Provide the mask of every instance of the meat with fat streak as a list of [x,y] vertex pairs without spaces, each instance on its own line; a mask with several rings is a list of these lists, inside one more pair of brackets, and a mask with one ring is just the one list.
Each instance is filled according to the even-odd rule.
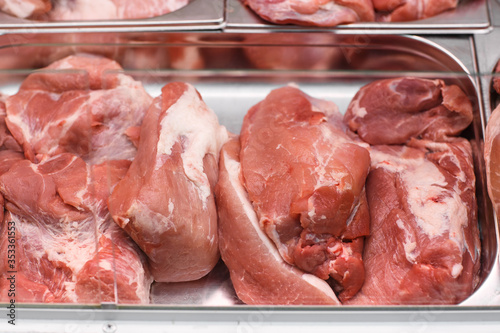
[[32,18],[30,17],[41,15],[49,11],[52,7],[51,0],[0,0],[0,10],[10,15],[21,18]]
[[437,15],[448,10],[456,8],[459,0],[373,0],[373,5],[376,12],[376,20],[382,22],[393,22],[414,21],[429,18]]
[[364,186],[369,167],[369,152],[357,142],[342,121],[342,117],[334,103],[313,98],[291,85],[274,90],[262,101],[250,109],[244,119],[240,137],[241,149],[240,153],[242,181],[257,215],[261,227],[274,243],[285,261],[330,282],[338,293],[341,301],[352,297],[360,288],[364,279],[364,270],[361,256],[364,238],[369,232],[369,216]]
[[367,238],[363,257],[366,270],[366,279],[361,291],[347,304],[457,304],[469,296],[477,285],[480,262],[480,248],[475,191],[475,179],[471,146],[467,140],[458,138],[445,142],[412,140],[406,145],[380,145],[371,147],[372,166],[366,186],[372,224],[371,235]]
[[6,98],[6,123],[13,136],[21,145],[28,159],[36,163],[39,154],[53,156],[66,152],[75,154],[92,164],[99,164],[109,160],[133,159],[137,150],[126,134],[128,128],[140,125],[152,99],[144,89],[141,83],[120,72],[122,69],[118,63],[103,57],[85,54],[78,54],[57,61],[42,70],[31,74],[24,80],[16,94]]
[[362,21],[374,21],[374,12],[371,0],[241,0],[262,18],[273,23],[284,24],[290,23],[295,24],[326,27]]
[[215,189],[219,216],[219,237],[221,256],[229,270],[232,283],[239,298],[246,304],[259,305],[336,305],[340,304],[332,289],[325,281],[294,267],[283,260],[277,250],[275,245],[260,228],[258,219],[241,180],[241,167],[239,159],[239,138],[235,137],[223,146],[221,153],[219,179]]
[[228,138],[226,129],[219,125],[216,115],[207,107],[194,87],[188,84],[174,82],[162,87],[162,94],[154,100],[145,118],[141,129],[138,153],[125,177],[117,186],[110,197],[108,205],[113,218],[137,243],[146,254],[155,280],[161,282],[175,282],[199,279],[208,273],[215,265],[219,259],[217,226],[217,215],[213,191],[217,179],[219,152],[222,145]]
[[[151,278],[144,256],[136,245],[112,220],[107,210],[106,201],[109,191],[125,173],[130,161],[111,161],[103,165],[90,166],[77,156],[67,153],[44,159],[37,165],[27,160],[15,163],[0,179],[0,192],[5,200],[6,213],[3,222],[0,248],[6,249],[8,242],[5,228],[10,223],[16,226],[16,301],[20,302],[89,303],[111,302],[124,303],[148,303]],[[0,263],[2,293],[0,299],[6,301],[9,297],[5,292],[6,274],[10,271],[6,257],[2,256]]]

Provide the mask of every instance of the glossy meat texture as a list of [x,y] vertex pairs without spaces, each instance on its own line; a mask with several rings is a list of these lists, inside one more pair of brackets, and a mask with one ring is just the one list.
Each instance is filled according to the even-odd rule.
[[193,86],[183,83],[170,83],[162,88],[162,95],[155,99],[145,118],[141,131],[138,152],[126,176],[116,187],[109,200],[109,208],[114,220],[132,237],[147,255],[155,280],[161,282],[175,282],[199,279],[208,273],[215,265],[219,258],[217,228],[217,217],[213,189],[217,180],[219,151],[222,145],[227,139],[227,131],[218,122],[216,115],[207,107]]
[[[0,247],[5,250],[8,243],[6,227],[14,224],[16,241],[16,301],[21,302],[91,303],[108,302],[131,303],[148,303],[151,280],[144,256],[130,238],[112,221],[106,207],[106,201],[109,191],[125,173],[131,162],[125,161],[111,161],[104,165],[89,166],[79,157],[67,153],[42,160],[38,165],[26,160],[16,163],[0,179],[0,192],[5,200],[6,213],[3,220]],[[2,301],[8,300],[5,287],[8,264],[3,254],[0,261]]]
[[484,144],[484,157],[486,166],[487,184],[488,192],[496,213],[500,215],[500,106],[493,111],[486,128]]
[[143,0],[139,1],[133,0],[102,0],[98,1],[92,0],[54,0],[53,10],[48,13],[48,19],[53,21],[76,20],[102,20],[125,19],[134,19],[155,17],[166,14],[179,9],[187,5],[190,0]]
[[413,137],[418,137],[431,140],[442,140],[449,136],[457,135],[472,122],[472,104],[466,95],[458,86],[445,84],[442,80],[430,80],[417,78],[405,77],[404,78],[388,79],[375,81],[361,88],[356,94],[350,104],[344,117],[345,123],[365,141],[373,145],[382,144],[403,144]]
[[223,146],[221,153],[219,179],[215,189],[219,218],[219,244],[221,256],[229,270],[232,283],[238,296],[244,303],[254,305],[339,305],[340,303],[329,285],[323,280],[311,274],[308,274],[285,262],[278,252],[275,245],[260,228],[259,221],[241,181],[241,167],[239,159],[240,146],[238,137],[234,137]]
[[28,159],[35,163],[39,161],[39,154],[54,156],[61,153],[68,152],[78,155],[91,164],[100,164],[108,160],[133,159],[137,150],[125,132],[128,128],[140,125],[152,99],[144,89],[141,83],[119,72],[121,68],[116,62],[102,57],[84,54],[78,54],[55,62],[42,71],[31,74],[23,81],[17,94],[6,99],[7,118],[6,123],[13,136],[21,144]]
[[261,102],[250,109],[244,119],[240,137],[241,145],[240,155],[243,181],[258,218],[260,226],[275,243],[285,261],[332,283],[341,301],[352,297],[360,288],[364,279],[364,270],[361,256],[364,236],[369,235],[369,217],[364,186],[369,167],[370,160],[368,151],[355,141],[342,121],[342,117],[334,103],[312,98],[294,87],[288,86],[274,90]]
[[273,23],[284,24],[290,23],[304,25],[329,27],[356,22],[374,20],[374,12],[371,0],[241,0],[262,18]]
[[29,18],[33,16],[37,16],[43,14],[47,12],[51,9],[51,0],[0,0],[0,10],[10,15],[21,18]]
[[[5,150],[15,151],[18,152],[22,152],[22,148],[14,138],[7,127],[5,122],[6,114],[6,109],[4,101],[8,97],[0,94],[0,151]],[[0,162],[1,164],[1,159]]]
[[459,0],[373,0],[373,6],[377,13],[377,21],[386,22],[393,22],[412,21],[424,19],[437,15],[445,11],[456,8]]
[[348,304],[457,304],[470,295],[478,283],[478,273],[480,266],[480,249],[475,192],[475,180],[471,147],[467,139],[457,138],[442,142],[412,139],[407,146],[397,145],[390,146],[384,145],[371,147],[372,167],[366,186],[372,224],[371,233],[366,242],[364,256],[366,271],[366,279],[362,289]]

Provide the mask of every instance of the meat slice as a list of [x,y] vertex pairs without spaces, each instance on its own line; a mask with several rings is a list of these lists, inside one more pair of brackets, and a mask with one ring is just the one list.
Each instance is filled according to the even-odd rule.
[[257,216],[240,179],[241,169],[239,158],[240,145],[237,136],[224,145],[221,152],[219,180],[215,189],[219,216],[219,235],[221,256],[230,272],[231,280],[238,296],[245,304],[260,305],[336,305],[340,304],[330,286],[323,280],[313,275],[304,272],[284,262],[277,250],[275,245],[260,228]]
[[121,68],[118,63],[103,57],[81,54],[67,57],[52,64],[44,70],[29,75],[22,83],[18,93],[8,98],[6,102],[7,125],[13,136],[22,146],[27,158],[34,162],[38,162],[38,154],[54,156],[61,153],[68,152],[78,155],[91,164],[100,164],[108,160],[134,159],[136,148],[126,135],[128,127],[139,126],[152,100],[143,87],[141,83],[120,72]]
[[241,132],[241,165],[243,181],[258,218],[260,226],[275,243],[285,261],[332,283],[341,301],[352,297],[360,288],[364,279],[364,270],[361,257],[364,236],[369,235],[369,217],[364,186],[370,163],[368,151],[352,139],[334,103],[312,98],[295,87],[289,86],[274,90],[261,102],[250,109],[245,117]]
[[441,80],[431,80],[407,77],[393,79],[377,80],[361,88],[356,94],[350,104],[344,117],[351,130],[355,131],[363,140],[371,144],[404,144],[412,137],[419,137],[431,140],[442,140],[449,136],[457,135],[471,123],[473,115],[471,102],[462,90],[457,85],[447,85]]
[[390,22],[413,21],[432,17],[448,10],[456,8],[459,0],[373,0],[373,5],[377,13],[377,21],[386,22]]
[[216,115],[207,107],[194,87],[188,84],[174,82],[162,87],[162,95],[154,100],[144,120],[141,130],[138,152],[126,176],[117,186],[111,195],[108,205],[113,218],[137,243],[147,255],[155,280],[161,282],[175,282],[193,280],[203,277],[214,267],[219,258],[217,228],[217,214],[214,200],[213,189],[217,180],[219,151],[222,145],[227,139],[227,131],[218,122]]
[[371,233],[366,242],[364,256],[366,271],[366,280],[360,292],[348,304],[456,304],[468,297],[477,285],[480,260],[480,246],[476,212],[475,183],[471,146],[467,140],[458,138],[443,142],[434,142],[426,140],[411,140],[407,146],[375,146],[371,148],[372,167],[366,186],[372,224]]
[[[7,212],[3,221],[3,228],[10,224],[15,225],[16,235],[16,302],[52,302],[63,303],[67,302],[90,303],[108,302],[145,303],[149,302],[149,290],[152,279],[145,265],[144,256],[130,238],[112,221],[106,207],[107,191],[93,183],[114,185],[125,173],[130,163],[126,161],[110,161],[107,165],[89,166],[80,158],[67,152],[44,160],[36,165],[27,160],[16,163],[4,174],[0,177],[0,193],[4,196]],[[0,265],[2,292],[0,300],[8,300],[4,286],[8,267],[2,255]],[[0,248],[6,248],[8,242],[7,233],[3,232],[0,242]]]
[[51,9],[51,0],[0,0],[0,10],[10,15],[21,18],[28,18],[46,13]]
[[291,23],[305,25],[330,27],[349,23],[374,20],[374,12],[371,0],[241,0],[262,18],[273,23],[284,24]]
[[124,19],[131,19],[148,18],[163,15],[179,9],[187,5],[190,0],[144,0],[140,1],[130,0],[101,0],[97,2],[93,0],[54,0],[53,10],[48,13],[48,19],[53,21],[76,20],[101,20]]

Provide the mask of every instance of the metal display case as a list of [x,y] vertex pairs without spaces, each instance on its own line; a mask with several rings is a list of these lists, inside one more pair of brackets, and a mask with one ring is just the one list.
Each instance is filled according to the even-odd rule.
[[[344,113],[350,100],[361,86],[376,79],[409,76],[440,79],[459,85],[471,99],[474,107],[474,122],[463,134],[471,143],[475,152],[475,165],[482,250],[480,284],[471,296],[458,305],[440,306],[248,306],[239,301],[231,284],[227,268],[221,260],[210,274],[198,281],[182,283],[153,283],[150,304],[134,305],[119,301],[90,304],[16,304],[16,326],[8,324],[9,304],[0,304],[0,332],[77,333],[124,333],[142,330],[150,332],[269,332],[279,330],[295,332],[311,329],[344,329],[353,332],[436,332],[452,330],[458,333],[479,329],[485,332],[498,332],[500,328],[500,237],[499,224],[488,199],[482,150],[484,130],[496,97],[491,90],[492,71],[500,52],[497,46],[500,32],[494,25],[500,15],[497,0],[462,1],[456,12],[421,22],[396,25],[372,25],[358,24],[330,29],[323,29],[270,25],[258,19],[236,0],[227,0],[227,6],[217,0],[194,0],[195,16],[208,18],[186,22],[185,17],[193,17],[188,7],[159,19],[124,22],[99,22],[27,25],[12,20],[0,26],[0,92],[10,94],[15,92],[26,75],[67,55],[82,52],[98,54],[117,60],[124,68],[123,72],[141,81],[152,96],[157,96],[163,84],[174,81],[188,81],[196,87],[209,107],[216,113],[221,123],[233,133],[239,133],[243,117],[249,108],[263,98],[272,89],[292,82],[314,97],[332,100]],[[175,61],[180,54],[192,61]]]

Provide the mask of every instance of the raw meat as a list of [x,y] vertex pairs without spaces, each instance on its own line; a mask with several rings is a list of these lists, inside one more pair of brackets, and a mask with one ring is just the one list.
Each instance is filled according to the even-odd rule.
[[12,134],[22,146],[27,158],[34,162],[38,162],[37,154],[47,154],[52,156],[65,152],[77,154],[90,164],[100,164],[108,160],[134,159],[136,148],[126,135],[128,127],[139,126],[152,100],[143,87],[141,83],[119,72],[121,68],[116,62],[102,57],[82,54],[67,57],[52,64],[42,71],[31,74],[22,83],[18,93],[8,98],[6,102],[7,114],[6,123]]
[[51,9],[51,0],[0,0],[0,10],[8,14],[21,18],[28,18],[46,13]]
[[219,216],[219,238],[221,255],[230,272],[231,280],[238,296],[245,304],[260,305],[286,305],[290,304],[301,305],[336,305],[340,304],[330,286],[323,280],[313,275],[304,272],[284,262],[275,246],[260,228],[257,216],[240,179],[241,167],[238,156],[240,151],[239,138],[233,138],[223,146],[221,154],[219,180],[215,189]]
[[500,163],[500,105],[492,113],[490,118],[488,121],[486,128],[484,144],[484,157],[486,166],[487,184],[488,192],[496,213],[500,216]]
[[13,151],[22,152],[22,148],[13,137],[7,127],[5,122],[6,114],[6,109],[4,101],[7,97],[0,94],[0,151],[5,150],[9,150]]
[[372,224],[371,234],[367,239],[363,257],[366,269],[366,279],[362,289],[348,304],[456,304],[468,297],[477,285],[480,260],[480,248],[475,195],[475,182],[471,146],[467,140],[458,138],[443,142],[411,139],[407,146],[375,146],[371,148],[372,167],[366,186]]
[[175,282],[193,280],[203,277],[214,267],[219,258],[217,228],[217,214],[214,200],[213,189],[217,180],[219,150],[228,137],[225,128],[219,125],[216,115],[207,107],[193,86],[183,83],[170,83],[162,88],[162,95],[154,100],[144,120],[141,130],[138,152],[126,176],[117,186],[111,195],[108,205],[113,218],[137,243],[147,255],[155,280],[161,282]]
[[432,140],[440,140],[459,133],[471,123],[473,115],[471,102],[460,88],[454,85],[447,85],[441,80],[430,80],[417,78],[406,77],[375,81],[361,88],[354,97],[349,106],[344,118],[351,130],[356,131],[363,140],[371,144],[403,144],[413,137],[419,137]]
[[240,137],[241,145],[240,155],[243,181],[258,218],[260,226],[275,243],[285,261],[332,283],[341,301],[351,298],[360,288],[364,279],[364,269],[361,257],[364,237],[369,234],[369,217],[364,186],[370,163],[369,152],[355,141],[342,121],[342,117],[334,103],[312,98],[293,86],[288,86],[274,90],[261,102],[250,109],[244,119]]
[[262,18],[273,23],[284,24],[289,23],[305,25],[322,26],[326,27],[362,21],[374,21],[374,12],[371,0],[241,0]]
[[459,0],[373,0],[373,4],[374,8],[377,12],[377,21],[386,22],[413,21],[431,17],[451,9],[456,8]]
[[148,18],[163,15],[181,8],[187,5],[190,0],[143,0],[139,1],[133,0],[102,0],[98,1],[92,0],[53,0],[53,10],[48,13],[48,19],[53,21],[76,20],[90,20],[129,19]]
[[[11,224],[16,226],[16,302],[58,302],[97,303],[101,302],[144,303],[149,302],[149,288],[152,281],[143,255],[130,238],[112,221],[106,207],[108,192],[125,173],[129,166],[130,161],[112,161],[102,165],[88,166],[80,157],[66,153],[42,160],[38,165],[26,160],[14,164],[9,171],[0,177],[0,193],[4,197],[7,211],[3,223],[3,228]],[[8,299],[4,286],[8,269],[3,255],[0,264],[2,292],[0,300],[4,301]],[[0,248],[5,249],[7,245],[7,233],[3,230]]]

